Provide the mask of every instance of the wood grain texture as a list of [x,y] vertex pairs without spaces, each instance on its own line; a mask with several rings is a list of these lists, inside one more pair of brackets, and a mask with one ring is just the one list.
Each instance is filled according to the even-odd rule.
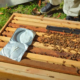
[[[79,28],[80,25],[80,23],[76,23],[74,22],[74,23],[69,21],[65,21],[63,20],[63,22],[57,22],[57,21],[55,21],[55,19],[53,19],[53,21],[49,21],[49,20],[42,20],[42,19],[38,19],[38,18],[36,19],[36,15],[35,18],[30,18],[30,17],[21,17],[22,16],[14,17],[14,20],[12,21],[12,23],[19,23],[19,20],[21,22],[21,21],[25,21],[25,22],[22,22],[23,24],[27,24],[28,25],[28,23],[25,23],[26,21],[29,21],[29,22],[33,23],[33,26],[35,24],[35,26],[38,26],[39,27],[41,26],[41,27],[45,27],[45,25],[44,24],[46,24],[46,25],[50,25],[50,26],[58,26],[58,27]],[[39,26],[39,25],[36,24],[39,23],[43,24],[43,26],[42,25]],[[30,26],[31,24],[29,24]],[[47,18],[48,19],[48,18]],[[17,21],[16,20],[17,20]],[[59,20],[58,20],[59,21]],[[64,23],[63,23],[64,22]],[[75,23],[75,24],[74,24]]]
[[78,68],[80,68],[80,63],[79,65],[80,61],[77,61],[65,59],[53,57],[44,55],[36,54],[27,52],[24,54],[27,54],[23,56],[31,60],[39,61],[53,64],[53,63],[63,65],[64,63],[65,66],[72,67],[72,65]]
[[21,80],[23,77],[23,80],[27,79],[30,80],[68,80],[66,79],[71,80],[75,80],[75,79],[79,80],[80,78],[79,76],[76,76],[64,74],[60,73],[60,74],[56,72],[53,72],[45,70],[37,69],[23,66],[17,65],[6,63],[4,63],[0,62],[0,72],[1,70],[0,74],[1,72],[0,79],[2,80],[6,79],[5,80],[7,79],[12,80],[16,79],[14,80]]
[[62,23],[63,21],[63,23],[72,24],[80,25],[80,22],[78,22],[67,20],[57,19],[45,17],[44,16],[40,16],[28,15],[16,13],[13,14],[17,16],[14,17],[16,17],[29,18],[42,20],[43,21],[53,21],[51,22],[55,21],[54,22]]
[[[80,76],[80,74],[77,73],[76,68],[72,67],[68,67],[60,65],[52,64],[42,62],[30,60],[26,59],[22,59],[20,62],[14,61],[6,57],[0,56],[0,62],[4,62],[18,65],[24,66],[31,67],[39,69],[47,70],[52,71],[63,73],[75,75]],[[16,68],[17,70],[17,67]],[[35,71],[34,70],[34,72],[35,72]]]

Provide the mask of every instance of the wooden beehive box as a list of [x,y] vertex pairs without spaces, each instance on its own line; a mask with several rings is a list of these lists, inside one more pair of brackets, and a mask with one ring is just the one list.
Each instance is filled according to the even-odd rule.
[[[8,43],[15,30],[20,27],[22,28],[26,28],[32,30],[34,30],[36,32],[36,36],[34,40],[32,45],[29,47],[28,51],[24,54],[23,59],[19,62],[14,61],[2,56],[0,56],[0,80],[80,80],[80,63],[80,59],[78,59],[78,61],[62,58],[59,56],[64,55],[64,53],[62,54],[59,52],[53,50],[53,48],[55,48],[56,47],[50,44],[46,45],[41,41],[41,38],[45,37],[49,37],[53,34],[46,35],[48,34],[46,29],[47,25],[62,27],[75,28],[76,28],[80,29],[80,23],[78,22],[62,20],[49,18],[38,16],[27,15],[15,13],[13,13],[13,14],[8,21],[1,30],[0,33],[0,50]],[[70,54],[76,54],[76,52],[75,50],[71,50]],[[63,48],[67,55],[69,53],[67,49],[68,48]],[[58,32],[52,31],[50,32],[54,32],[56,33]],[[64,34],[63,32],[59,34]]]

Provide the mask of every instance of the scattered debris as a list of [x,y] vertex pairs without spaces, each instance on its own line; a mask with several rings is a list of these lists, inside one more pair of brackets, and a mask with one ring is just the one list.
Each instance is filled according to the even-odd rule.
[[54,76],[50,76],[48,77],[54,78]]
[[63,61],[62,65],[65,66],[66,61]]
[[60,12],[57,17],[58,19],[61,15],[61,14]]
[[34,8],[32,12],[33,15],[40,15],[41,14],[40,11],[39,12],[37,8]]
[[40,7],[41,5],[41,0],[39,0],[38,6]]
[[1,15],[4,13],[0,12],[0,16]]
[[80,69],[78,68],[76,68],[78,74],[80,74]]

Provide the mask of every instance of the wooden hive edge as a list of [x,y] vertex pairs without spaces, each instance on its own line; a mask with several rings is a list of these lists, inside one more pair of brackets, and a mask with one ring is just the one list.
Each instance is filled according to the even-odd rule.
[[[28,80],[80,80],[80,77],[79,76],[68,75],[69,74],[57,73],[57,72],[52,72],[53,71],[41,70],[41,69],[31,68],[31,67],[24,67],[24,66],[19,66],[19,65],[9,64],[9,63],[2,63],[2,62],[0,62],[0,73],[3,72],[5,76],[4,76],[4,78],[3,78],[3,75],[2,76],[0,76],[0,78],[3,78],[3,79],[0,80],[4,80],[4,78],[7,78],[11,80],[14,80],[15,79],[15,80],[22,80],[20,79],[21,77],[19,77],[19,76],[22,76],[23,77],[23,80],[28,79]],[[10,75],[8,75],[7,77],[6,76],[5,74],[7,73],[7,74],[10,74]],[[14,78],[11,76],[11,74],[14,75]],[[19,78],[16,79],[16,76],[18,76]]]
[[44,20],[42,19],[47,20],[49,20],[54,21],[52,20],[59,22],[71,23],[76,24],[80,24],[80,22],[73,21],[67,20],[58,19],[45,17],[43,16],[39,16],[29,15],[17,13],[14,13],[14,15],[16,15],[18,17],[28,17],[29,18],[30,17],[40,19]]
[[1,34],[7,26],[9,22],[13,19],[14,15],[14,12],[9,19],[0,31],[0,36]]

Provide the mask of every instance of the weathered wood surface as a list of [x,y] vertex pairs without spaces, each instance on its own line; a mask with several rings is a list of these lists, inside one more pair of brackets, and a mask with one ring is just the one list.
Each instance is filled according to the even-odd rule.
[[26,66],[35,68],[40,69],[52,71],[55,71],[56,72],[69,74],[76,75],[80,76],[79,72],[78,74],[76,68],[72,67],[68,67],[59,65],[46,63],[42,62],[35,61],[26,59],[25,58],[21,60],[21,62],[14,61],[6,57],[0,56],[0,61],[3,62],[14,64],[19,65],[25,66],[26,68]]
[[9,80],[7,79],[11,80],[15,80],[13,79],[18,80],[22,80],[20,79],[26,80],[24,79],[31,80],[80,80],[80,77],[78,76],[69,75],[55,72],[44,70],[33,68],[23,66],[17,65],[6,63],[0,62],[0,71],[1,75],[0,73],[0,79],[3,80]]
[[[79,25],[80,27],[80,23],[78,22],[73,21],[61,20],[52,18],[48,18],[41,16],[35,16],[29,15],[25,15],[21,14],[23,15],[15,13],[13,14],[17,15],[14,17],[21,17],[21,20],[23,17],[25,21],[25,18],[28,18],[40,20],[43,22],[46,21],[51,21],[53,24],[53,26],[64,27],[72,28],[76,28],[80,29]],[[15,20],[11,22],[16,23],[20,23]],[[28,24],[26,23],[24,22],[24,24]],[[23,24],[22,21],[21,24]],[[29,25],[31,25],[30,23]],[[45,27],[44,25],[43,27]],[[35,22],[35,21],[34,20],[34,22]],[[55,22],[55,23],[54,24],[54,22]],[[47,23],[46,22],[46,24],[47,24]],[[35,26],[36,26],[36,25],[35,24]],[[37,24],[37,26],[38,26],[38,25]]]

